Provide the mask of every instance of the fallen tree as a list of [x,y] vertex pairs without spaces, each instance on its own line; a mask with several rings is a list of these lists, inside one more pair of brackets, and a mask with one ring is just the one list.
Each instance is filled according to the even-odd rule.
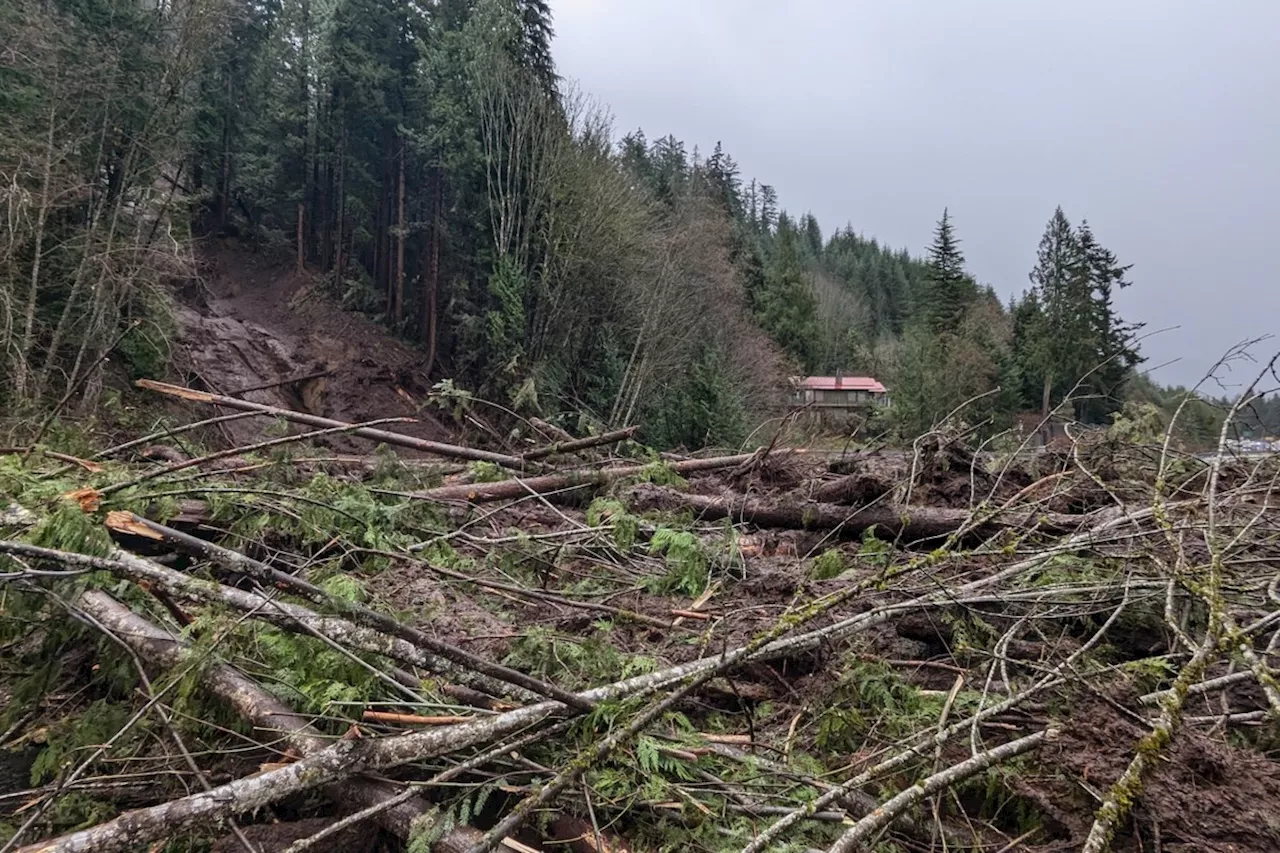
[[571,693],[525,674],[480,658],[452,644],[444,642],[391,617],[353,602],[333,596],[314,584],[239,553],[132,514],[120,514],[108,517],[108,526],[117,531],[143,535],[163,542],[185,553],[211,560],[227,569],[249,575],[265,583],[286,589],[313,602],[331,607],[360,624],[402,639],[459,667],[476,672],[491,679],[520,687],[535,694],[552,697],[571,705],[581,701]]
[[623,500],[637,511],[691,511],[703,519],[727,519],[760,527],[808,530],[834,530],[845,536],[856,537],[873,528],[889,537],[908,536],[914,539],[933,539],[944,538],[962,530],[971,535],[988,536],[1003,529],[1027,530],[1033,528],[1048,534],[1060,534],[1076,530],[1089,521],[1088,517],[1069,514],[1013,511],[998,514],[922,506],[907,507],[879,504],[854,509],[787,496],[771,499],[732,496],[720,497],[685,493],[671,488],[642,484],[626,490]]
[[350,430],[350,434],[391,445],[449,458],[488,462],[517,471],[523,471],[537,466],[530,460],[515,456],[474,448],[421,439],[406,435],[374,428],[367,428],[310,414],[252,402],[236,398],[140,378],[136,383],[138,387],[182,400],[261,414],[315,427]]
[[[226,703],[272,741],[281,738],[297,754],[306,755],[326,748],[332,742],[311,724],[308,717],[297,713],[246,676],[224,663],[199,666],[201,686],[211,694]],[[109,632],[136,653],[140,659],[159,673],[193,663],[189,646],[141,617],[106,593],[96,590],[88,590],[71,604],[74,609],[92,620],[95,627]],[[350,778],[322,788],[326,796],[341,807],[373,805],[397,794],[396,787],[385,782],[370,779]],[[412,823],[430,810],[429,804],[415,797],[378,812],[377,820],[383,827],[403,838],[408,838]],[[461,832],[453,842],[457,847],[470,839],[470,833]]]
[[[618,465],[606,467],[599,467],[529,478],[514,478],[495,482],[452,485],[411,493],[414,499],[443,502],[452,501],[479,503],[516,499],[530,495],[549,495],[601,487],[625,478],[640,476],[650,469],[651,465]],[[757,454],[740,454],[731,456],[691,459],[665,463],[666,470],[679,475],[736,467],[750,462],[757,458]]]

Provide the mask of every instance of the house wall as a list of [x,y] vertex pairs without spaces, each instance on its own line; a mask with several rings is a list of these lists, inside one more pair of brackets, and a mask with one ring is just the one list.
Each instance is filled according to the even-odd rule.
[[809,389],[801,389],[793,394],[792,399],[794,405],[811,405],[823,407],[842,408],[848,408],[865,405],[878,401],[886,395],[872,393],[866,390],[854,389],[821,390]]

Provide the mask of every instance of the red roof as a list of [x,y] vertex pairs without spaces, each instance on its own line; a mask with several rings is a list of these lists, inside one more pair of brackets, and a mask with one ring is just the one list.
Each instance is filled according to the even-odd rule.
[[814,390],[860,390],[875,393],[887,393],[885,386],[874,378],[858,376],[812,376],[793,379],[794,384],[799,388]]

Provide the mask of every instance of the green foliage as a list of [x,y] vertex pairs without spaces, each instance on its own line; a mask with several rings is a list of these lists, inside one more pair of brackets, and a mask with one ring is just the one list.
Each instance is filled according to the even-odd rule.
[[695,597],[705,591],[708,583],[711,562],[700,539],[692,532],[659,526],[654,532],[650,541],[649,554],[663,554],[668,573],[661,577],[652,579],[648,585],[651,592],[659,594],[677,594]]
[[843,573],[847,567],[844,555],[838,548],[832,548],[825,551],[813,560],[809,575],[816,580],[827,580],[837,577]]
[[758,287],[748,291],[754,313],[761,325],[777,343],[807,369],[815,365],[817,330],[817,306],[811,284],[806,279],[797,250],[795,233],[789,225],[779,224],[773,261]]
[[589,636],[573,638],[560,634],[549,628],[541,626],[530,629],[514,640],[504,663],[570,689],[582,689],[649,672],[656,668],[656,661],[648,657],[624,655],[609,640],[612,624],[603,620],[595,623],[593,632]]
[[477,461],[469,464],[468,469],[472,476],[474,482],[479,483],[496,482],[507,479],[507,474],[501,467],[494,463],[483,461]]
[[929,250],[923,318],[927,328],[935,336],[955,332],[969,307],[977,299],[977,287],[964,269],[964,259],[947,210],[945,210],[936,227],[934,241]]
[[878,568],[886,568],[890,565],[894,548],[892,542],[879,539],[876,534],[874,525],[867,528],[862,534],[858,552],[858,559]]
[[[121,703],[100,700],[90,704],[82,711],[57,722],[48,727],[44,735],[44,745],[31,768],[31,786],[40,786],[55,778],[68,764],[81,762],[93,748],[108,741],[122,729],[131,715],[129,709]],[[140,721],[114,743],[112,755],[117,758],[128,755],[148,737],[149,726],[145,721]]]
[[643,427],[647,440],[660,447],[683,446],[693,448],[736,445],[746,436],[747,420],[745,402],[739,389],[730,377],[725,352],[715,344],[701,347],[681,379],[657,390],[654,401],[647,409]]
[[1166,687],[1176,678],[1178,671],[1176,664],[1164,656],[1144,658],[1128,661],[1121,663],[1121,669],[1132,681],[1133,689],[1142,693],[1153,691]]
[[[380,696],[380,683],[367,667],[360,665],[349,656],[314,638],[290,633],[269,627],[259,627],[254,636],[256,650],[263,658],[271,679],[270,688],[301,713],[332,713],[333,703],[358,704]],[[384,665],[380,660],[371,656],[360,656],[376,669]]]
[[[408,500],[374,493],[366,484],[336,479],[321,472],[289,492],[297,497],[293,502],[271,483],[264,483],[261,496],[250,491],[232,494],[206,493],[208,508],[213,518],[229,523],[234,534],[254,540],[270,532],[292,538],[303,547],[320,547],[338,537],[360,547],[377,550],[394,550],[408,546],[423,538],[420,534],[442,528],[436,511],[424,502]],[[365,569],[375,569],[385,561],[376,558],[365,561]]]
[[951,631],[953,655],[960,655],[974,650],[980,654],[993,647],[1001,633],[991,624],[974,613],[955,614],[951,613],[943,613],[942,620]]
[[630,513],[626,506],[619,501],[608,498],[596,498],[588,508],[586,514],[587,523],[592,526],[599,526],[607,523],[613,525],[613,539],[616,546],[623,551],[628,551],[635,545],[639,529],[640,519]]
[[1045,229],[1030,278],[1034,288],[1012,307],[1016,324],[1015,350],[1022,382],[1021,406],[1047,412],[1072,396],[1071,412],[1085,423],[1103,423],[1123,405],[1123,387],[1140,360],[1134,339],[1138,326],[1124,323],[1118,316],[1112,302],[1113,289],[1128,287],[1127,266],[1120,265],[1113,254],[1098,243],[1087,223],[1074,230],[1060,207],[1056,209]]
[[59,500],[42,518],[30,535],[30,543],[44,547],[72,551],[95,556],[104,556],[114,547],[104,527],[82,511],[78,504],[70,500]]
[[928,708],[917,689],[903,682],[889,666],[878,661],[866,661],[853,657],[845,666],[822,706],[823,710],[818,720],[817,746],[824,751],[848,752],[860,749],[873,727],[886,737],[901,737],[915,732]]
[[343,574],[333,574],[319,582],[319,586],[328,594],[340,600],[352,603],[363,603],[367,598],[367,594],[362,584],[353,577]]
[[173,311],[166,298],[157,293],[145,292],[133,307],[135,325],[121,338],[116,348],[122,359],[131,379],[149,378],[162,379],[166,375],[170,359],[170,342],[177,332],[177,326]]

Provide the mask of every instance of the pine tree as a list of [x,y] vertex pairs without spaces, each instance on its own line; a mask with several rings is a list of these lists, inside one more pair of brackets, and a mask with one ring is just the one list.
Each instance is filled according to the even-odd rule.
[[821,228],[815,216],[810,212],[802,216],[800,227],[804,235],[808,252],[814,258],[819,260],[822,256],[824,243]]
[[1034,332],[1041,342],[1036,348],[1032,370],[1041,380],[1041,412],[1047,416],[1059,396],[1070,392],[1088,369],[1089,355],[1094,349],[1089,322],[1089,306],[1090,290],[1078,240],[1062,209],[1058,207],[1049,221],[1038,248],[1036,264],[1029,275],[1042,313],[1041,327]]
[[550,46],[554,35],[551,10],[547,0],[517,0],[517,9],[521,24],[521,41],[518,51],[518,58],[522,65],[532,71],[541,84],[545,93],[553,97],[557,95],[558,76],[556,72]]
[[928,270],[926,278],[926,302],[923,313],[927,327],[936,335],[956,329],[975,296],[975,286],[964,270],[964,259],[947,210],[943,214],[936,227],[934,241],[928,252]]
[[761,233],[767,234],[772,233],[778,216],[777,196],[776,191],[772,185],[762,184],[760,188],[760,202],[759,229]]
[[816,361],[818,332],[817,307],[812,288],[806,278],[797,248],[797,235],[787,220],[781,219],[777,233],[773,259],[768,269],[755,301],[756,315],[760,323],[776,342],[795,358],[806,369],[812,369]]
[[1142,326],[1124,323],[1117,315],[1112,301],[1114,289],[1129,286],[1126,275],[1131,266],[1119,264],[1114,253],[1098,244],[1086,220],[1082,222],[1077,236],[1083,265],[1090,289],[1089,313],[1090,339],[1094,346],[1092,371],[1087,379],[1090,395],[1077,409],[1080,419],[1089,423],[1105,423],[1110,415],[1120,410],[1123,403],[1121,390],[1132,370],[1141,360],[1134,341],[1134,333]]
[[739,216],[742,210],[741,183],[737,165],[732,158],[724,152],[721,143],[717,141],[712,156],[706,161],[705,170],[708,185],[712,197],[724,210],[731,217]]

